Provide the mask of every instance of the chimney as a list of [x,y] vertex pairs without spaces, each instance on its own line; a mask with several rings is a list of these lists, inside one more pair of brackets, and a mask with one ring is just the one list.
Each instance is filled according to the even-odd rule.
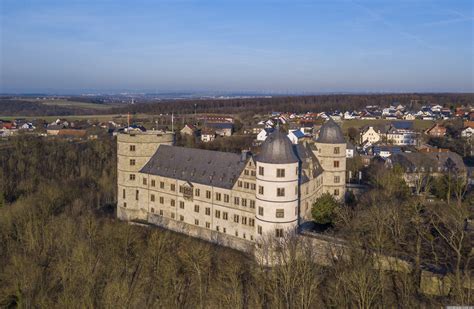
[[242,162],[246,161],[248,156],[249,150],[242,150],[241,155],[241,160]]

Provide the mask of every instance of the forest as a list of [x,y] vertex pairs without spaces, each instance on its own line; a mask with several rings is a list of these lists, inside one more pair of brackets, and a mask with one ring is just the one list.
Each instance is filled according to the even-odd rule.
[[450,107],[470,104],[474,98],[474,94],[369,94],[365,95],[357,94],[334,94],[330,95],[296,96],[277,96],[270,98],[258,98],[214,100],[194,100],[164,101],[156,103],[139,104],[131,105],[110,110],[113,113],[124,113],[129,112],[136,113],[159,114],[165,114],[171,111],[178,113],[219,113],[236,114],[245,111],[252,114],[276,112],[293,112],[297,113],[331,111],[340,110],[344,111],[349,110],[361,110],[369,105],[380,106],[388,106],[391,104],[402,104],[412,108],[418,108],[425,104],[440,104]]
[[[73,142],[24,136],[19,136],[0,146],[0,269],[0,306],[8,308],[25,307],[69,308],[92,307],[143,308],[147,307],[170,308],[379,308],[432,307],[473,304],[472,283],[473,260],[472,231],[467,228],[467,220],[473,216],[473,196],[462,188],[451,187],[448,179],[439,180],[437,186],[446,186],[439,198],[433,199],[421,194],[414,196],[404,184],[399,170],[386,170],[380,164],[369,169],[371,189],[361,196],[335,208],[331,216],[330,234],[346,240],[355,249],[346,251],[346,258],[332,261],[329,265],[320,265],[314,262],[315,248],[307,247],[303,254],[294,254],[293,248],[306,246],[289,237],[284,244],[289,248],[279,253],[286,263],[277,267],[264,267],[245,254],[164,230],[130,225],[116,220],[114,216],[116,188],[116,144],[111,137],[85,142]],[[444,295],[429,295],[419,289],[423,270],[428,270],[450,277],[451,286]],[[407,272],[389,272],[374,268],[374,252],[404,258],[416,267]]]
[[[134,104],[97,110],[84,108],[76,108],[73,104],[69,106],[59,106],[49,105],[7,97],[0,99],[0,115],[17,116],[80,115],[142,113],[159,115],[173,112],[177,114],[204,113],[238,114],[245,113],[252,115],[260,113],[281,112],[293,112],[297,113],[331,111],[338,110],[362,110],[366,105],[381,106],[388,106],[392,104],[402,104],[414,109],[420,108],[424,104],[438,104],[449,107],[467,105],[473,102],[474,94],[467,93],[441,94],[418,94],[334,94],[303,96],[276,96],[269,98],[219,99],[164,100],[160,101]],[[70,97],[69,100],[98,104],[103,103],[100,97],[86,98],[82,97]]]

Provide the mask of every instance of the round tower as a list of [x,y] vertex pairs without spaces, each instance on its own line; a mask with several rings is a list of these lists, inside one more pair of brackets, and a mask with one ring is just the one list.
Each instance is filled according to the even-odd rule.
[[256,158],[256,169],[257,173],[256,182],[256,235],[259,237],[265,236],[282,237],[287,231],[293,231],[297,228],[298,222],[299,190],[299,161],[292,144],[289,138],[283,133],[277,130],[274,133],[270,134],[262,145],[261,152]]
[[316,149],[315,154],[323,170],[323,182],[322,193],[330,193],[337,199],[341,199],[345,196],[346,158],[346,142],[340,126],[331,118],[321,126],[319,134],[315,142]]

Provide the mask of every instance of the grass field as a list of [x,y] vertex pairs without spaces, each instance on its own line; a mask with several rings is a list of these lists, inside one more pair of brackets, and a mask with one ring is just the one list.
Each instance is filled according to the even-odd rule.
[[[362,128],[363,126],[370,125],[378,125],[389,124],[389,123],[398,121],[400,120],[391,120],[379,119],[373,120],[359,119],[355,119],[353,120],[344,120],[342,124],[342,128],[344,132],[348,132],[346,131],[351,127],[358,128]],[[416,130],[425,130],[431,127],[434,123],[434,121],[424,120],[423,120],[418,119],[413,121],[413,128]]]
[[40,119],[44,120],[48,122],[53,121],[59,118],[69,120],[91,120],[104,121],[108,121],[119,118],[126,119],[128,115],[112,114],[106,114],[102,115],[82,115],[60,116],[1,116],[0,114],[0,119],[7,120],[13,120],[18,118],[31,120],[34,119]]

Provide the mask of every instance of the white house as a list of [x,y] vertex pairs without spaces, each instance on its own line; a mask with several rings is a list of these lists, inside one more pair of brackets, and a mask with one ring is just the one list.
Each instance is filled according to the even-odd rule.
[[469,137],[473,136],[474,132],[474,128],[470,127],[468,127],[464,128],[461,132],[461,136],[465,138],[471,138]]
[[298,144],[298,142],[302,140],[305,136],[301,129],[299,130],[290,130],[287,136],[291,141],[294,144]]
[[265,141],[269,134],[270,135],[275,129],[273,128],[263,128],[257,135],[257,141],[263,142],[264,141]]
[[346,158],[352,158],[354,157],[355,149],[354,145],[352,143],[348,142],[346,148]]
[[376,143],[381,140],[381,134],[380,132],[375,130],[371,125],[361,132],[361,138],[360,142],[363,143],[367,141],[371,143],[372,144]]
[[216,139],[216,135],[215,131],[211,129],[206,128],[201,131],[201,141],[204,142],[210,142]]
[[403,129],[399,129],[392,127],[387,131],[386,136],[386,140],[396,145],[416,145],[417,140],[417,136],[415,132],[413,130]]

